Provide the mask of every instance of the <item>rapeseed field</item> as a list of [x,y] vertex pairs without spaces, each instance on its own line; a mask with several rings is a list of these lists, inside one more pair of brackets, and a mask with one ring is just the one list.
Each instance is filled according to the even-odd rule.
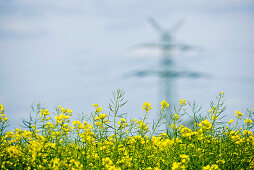
[[[253,120],[254,112],[250,108],[245,113],[238,111],[231,113],[236,118],[226,121],[224,119],[224,112],[226,108],[223,100],[224,92],[219,93],[215,102],[210,102],[210,110],[200,113],[200,109],[194,104],[192,104],[181,98],[178,105],[172,106],[164,100],[161,103],[161,107],[153,121],[148,117],[154,115],[151,103],[145,102],[140,109],[142,114],[135,118],[131,118],[126,114],[121,112],[121,108],[126,104],[124,97],[124,91],[120,90],[116,90],[113,94],[110,104],[105,110],[97,104],[92,105],[94,111],[87,117],[83,116],[78,120],[71,121],[72,114],[72,110],[59,106],[53,111],[44,108],[32,115],[29,120],[23,122],[26,127],[22,130],[18,128],[12,131],[5,131],[8,124],[8,118],[3,105],[0,105],[0,162],[1,169],[103,169],[144,169],[149,170],[170,169],[174,170],[187,169],[199,169],[206,170],[211,169],[215,170],[220,169],[254,169],[254,149]],[[182,122],[187,115],[191,123],[185,126]]]

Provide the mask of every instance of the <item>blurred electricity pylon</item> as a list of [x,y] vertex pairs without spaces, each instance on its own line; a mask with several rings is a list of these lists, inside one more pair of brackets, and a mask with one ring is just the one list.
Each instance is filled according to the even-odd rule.
[[194,78],[198,78],[202,76],[202,74],[196,72],[186,71],[177,71],[175,67],[175,64],[172,57],[172,51],[176,49],[180,50],[181,51],[187,51],[192,50],[195,48],[186,44],[175,43],[172,36],[179,27],[182,26],[183,22],[182,20],[177,23],[173,28],[168,30],[162,29],[156,21],[152,18],[151,17],[148,21],[153,27],[159,35],[159,39],[160,38],[158,43],[144,43],[140,45],[139,46],[139,47],[146,48],[155,48],[159,49],[162,53],[159,65],[159,70],[141,70],[135,71],[133,72],[134,76],[142,77],[149,76],[155,76],[159,77],[160,92],[161,100],[165,100],[171,105],[171,109],[174,104],[176,104],[175,90],[175,86],[174,79],[182,77]]

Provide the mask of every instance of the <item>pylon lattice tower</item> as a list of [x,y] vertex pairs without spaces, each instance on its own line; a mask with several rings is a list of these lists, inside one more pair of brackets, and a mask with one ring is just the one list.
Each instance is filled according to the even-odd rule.
[[158,43],[144,43],[139,46],[143,47],[148,48],[154,47],[160,50],[162,54],[161,57],[159,65],[160,65],[160,70],[150,71],[152,70],[136,71],[135,74],[136,76],[141,77],[149,76],[154,75],[158,77],[159,77],[160,91],[160,99],[167,101],[172,107],[175,103],[175,97],[175,86],[174,79],[181,77],[197,78],[201,76],[201,74],[195,72],[185,71],[176,71],[175,65],[174,61],[172,57],[172,50],[177,49],[181,51],[187,51],[192,49],[194,47],[188,46],[190,45],[175,43],[173,40],[172,34],[174,34],[177,29],[183,24],[182,20],[177,23],[172,29],[168,30],[162,29],[156,21],[152,18],[148,20],[153,27],[157,32],[158,33],[160,38]]

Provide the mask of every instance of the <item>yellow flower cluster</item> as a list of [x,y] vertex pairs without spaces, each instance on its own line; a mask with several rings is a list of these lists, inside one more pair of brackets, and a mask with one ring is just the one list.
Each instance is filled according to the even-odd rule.
[[42,109],[40,112],[40,114],[41,118],[46,116],[50,114],[49,113],[48,109]]
[[248,130],[244,130],[243,133],[243,135],[252,135],[252,132]]
[[93,131],[92,132],[93,128],[92,125],[91,125],[86,122],[84,122],[84,126],[83,130],[85,130],[81,133],[79,135],[83,143],[91,143],[95,141],[95,135]]
[[57,107],[59,108],[58,109],[62,112],[59,113],[62,113],[58,116],[55,116],[56,123],[62,125],[66,122],[70,122],[69,118],[70,118],[71,115],[72,117],[72,110],[63,108],[61,105]]
[[109,124],[109,120],[105,120],[107,116],[107,114],[102,113],[102,107],[98,107],[100,106],[97,104],[93,104],[93,105],[95,108],[95,114],[98,115],[94,117],[94,121],[96,121],[93,123],[101,129],[103,129],[103,124]]
[[229,125],[235,121],[232,119],[231,118],[228,124],[229,124]]
[[188,164],[190,161],[190,157],[188,155],[184,154],[182,155],[180,155],[181,161],[183,164]]
[[[45,126],[46,129],[51,128],[51,129],[55,127],[54,126],[51,122],[47,122]],[[34,129],[34,126],[31,127]]]
[[179,120],[179,118],[180,118],[178,114],[174,114],[175,120]]
[[211,165],[208,165],[202,168],[202,170],[219,170],[221,169],[217,166],[219,165],[214,164],[213,165],[209,166]]
[[151,103],[144,102],[143,107],[142,105],[142,109],[146,111],[147,112],[151,111],[152,107],[151,108]]
[[[207,119],[202,119],[194,122],[193,127],[186,127],[180,124],[183,114],[179,111],[170,113],[170,126],[163,132],[163,128],[155,131],[154,125],[149,123],[145,117],[143,120],[131,119],[121,116],[114,118],[111,113],[107,114],[103,113],[101,108],[98,104],[94,104],[94,110],[91,115],[92,119],[84,121],[84,119],[71,121],[72,111],[64,108],[60,106],[56,109],[57,113],[51,112],[47,109],[42,109],[40,112],[41,117],[37,124],[30,125],[28,130],[17,129],[5,132],[1,131],[0,140],[0,169],[105,169],[110,170],[133,169],[159,170],[166,169],[178,170],[181,169],[211,169],[215,170],[224,169],[254,169],[254,138],[252,126],[253,121],[250,117],[244,120],[245,124],[240,128],[234,127],[217,127],[215,132],[212,130],[215,129],[213,122],[216,118],[217,109],[212,108],[213,117],[208,113]],[[160,113],[164,113],[169,104],[162,100]],[[142,107],[146,112],[151,111],[151,104],[146,102]],[[240,111],[236,111],[237,123],[243,115]],[[1,117],[5,118],[3,105],[0,106]],[[186,104],[186,101],[182,99],[179,108]],[[0,129],[4,129],[3,122]],[[229,125],[235,120],[231,119]],[[116,126],[112,125],[115,120]]]
[[118,124],[121,126],[119,128],[125,129],[128,125],[128,123],[127,123],[125,118],[122,118],[119,122],[118,120]]
[[72,116],[72,110],[63,108],[60,104],[58,107],[61,111],[62,113],[67,115]]
[[3,105],[1,103],[0,106],[0,113],[3,114],[4,114],[5,110]]
[[144,120],[139,120],[141,121],[138,121],[134,124],[136,124],[136,128],[135,126],[136,129],[140,129],[141,132],[147,132],[149,128],[143,121]]
[[244,123],[248,124],[246,125],[248,126],[254,122],[252,120],[247,118],[248,119],[244,120]]
[[180,162],[176,163],[178,162],[174,162],[171,168],[173,170],[185,170],[186,169],[185,165]]
[[98,104],[92,104],[92,106],[94,106],[96,110],[94,111],[98,113],[102,112],[102,108],[101,106],[100,108]]
[[111,170],[119,170],[122,168],[117,167],[116,168],[114,164],[113,166],[113,162],[109,159],[111,158],[107,157],[106,158],[102,158],[102,165],[104,165],[106,169]]
[[186,100],[184,99],[182,99],[178,102],[182,105],[186,105]]
[[5,114],[5,110],[2,104],[0,104],[0,122],[4,124],[6,124],[8,120],[8,119]]
[[73,129],[77,129],[78,132],[80,129],[84,129],[84,125],[78,120],[74,121],[73,120],[73,125],[74,125]]
[[70,116],[63,114],[62,114],[58,116],[55,116],[56,123],[59,124],[63,125],[66,121],[69,122],[69,120]]
[[241,121],[241,117],[244,115],[239,111],[235,111],[235,116],[239,118]]
[[200,130],[202,132],[208,132],[212,127],[211,121],[210,123],[207,119],[203,121],[199,124]]
[[216,115],[212,115],[212,120],[218,120],[218,116],[217,118]]
[[184,128],[181,128],[181,135],[184,139],[185,137],[191,139],[192,131],[192,130],[186,127],[182,127]]
[[161,103],[161,110],[162,110],[169,107],[169,105],[164,99]]

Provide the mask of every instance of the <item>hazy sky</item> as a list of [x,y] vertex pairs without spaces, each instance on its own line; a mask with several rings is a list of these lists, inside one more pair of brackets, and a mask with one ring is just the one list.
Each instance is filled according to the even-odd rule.
[[197,101],[204,106],[208,106],[210,101],[221,90],[225,91],[226,104],[230,107],[226,114],[233,114],[234,109],[243,111],[247,108],[254,107],[254,10],[254,2],[245,0],[215,0],[211,1],[201,0],[171,0],[165,1],[159,0],[155,1],[149,0],[130,0],[126,1],[112,0],[103,1],[95,0],[68,0],[40,0],[36,1],[28,0],[0,0],[0,103],[4,104],[9,118],[14,127],[21,123],[20,118],[28,118],[30,106],[33,101],[40,101],[50,108],[60,105],[73,109],[75,117],[80,112],[90,113],[92,109],[91,104],[96,103],[106,106],[113,90],[117,88],[124,88],[127,92],[126,96],[129,101],[126,111],[133,115],[141,111],[141,106],[144,101],[152,102],[155,108],[159,105],[159,79],[155,77],[140,78],[123,76],[132,71],[158,68],[158,62],[160,55],[159,51],[148,49],[137,49],[132,47],[143,42],[158,42],[158,35],[147,21],[148,17],[154,17],[163,28],[168,29],[181,19],[185,20],[184,25],[174,34],[176,42],[181,42],[202,48],[200,52],[190,53],[178,53],[174,57],[178,69],[194,71],[209,74],[209,77],[194,80],[185,78],[175,80],[176,99],[184,98]]

